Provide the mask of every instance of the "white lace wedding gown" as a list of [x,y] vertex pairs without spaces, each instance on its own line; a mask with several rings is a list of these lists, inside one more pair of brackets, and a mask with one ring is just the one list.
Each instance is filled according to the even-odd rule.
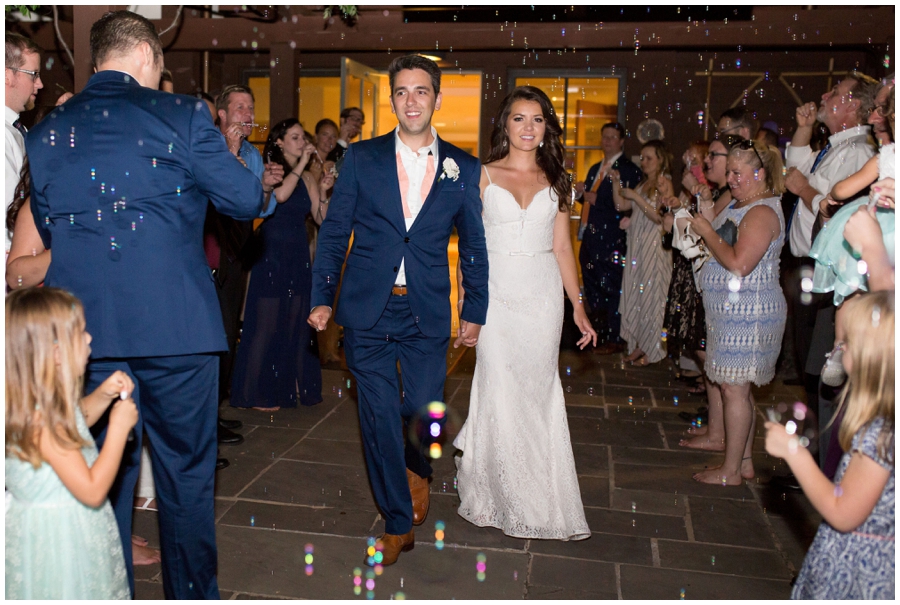
[[589,538],[590,532],[584,514],[569,434],[564,397],[558,369],[559,346],[563,319],[563,287],[557,260],[552,251],[553,229],[559,205],[549,187],[539,192],[524,211],[510,192],[492,183],[484,191],[484,222],[489,261],[489,303],[486,322],[480,333],[468,418],[453,444],[464,453],[456,458],[461,517],[479,526],[494,526],[512,537],[569,540]]

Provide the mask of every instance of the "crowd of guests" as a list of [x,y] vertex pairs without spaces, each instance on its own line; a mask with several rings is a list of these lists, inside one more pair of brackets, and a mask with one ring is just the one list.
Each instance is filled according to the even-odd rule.
[[[803,489],[825,519],[794,588],[795,598],[893,598],[893,522],[885,521],[893,506],[893,479],[894,79],[880,81],[852,71],[816,102],[798,107],[792,139],[782,155],[775,132],[757,128],[752,114],[740,105],[721,114],[715,141],[692,143],[683,155],[684,171],[678,187],[673,186],[672,153],[662,141],[649,141],[640,148],[640,169],[623,157],[624,136],[620,124],[604,125],[601,142],[607,159],[590,168],[586,181],[575,186],[583,201],[581,262],[585,301],[602,338],[595,354],[625,353],[621,362],[643,367],[669,357],[692,393],[706,396],[707,406],[681,416],[692,423],[680,446],[725,452],[721,465],[694,474],[696,481],[727,486],[755,477],[752,450],[758,413],[751,386],[771,383],[780,357],[788,366],[792,355],[798,378],[790,382],[805,386],[806,403],[816,434],[809,450],[798,445],[800,437],[771,419],[767,424],[767,452],[787,460],[793,474],[773,480],[784,489]],[[841,569],[861,569],[855,576],[830,573],[839,559]],[[885,565],[878,569],[858,563],[873,557]],[[859,486],[867,485],[848,499],[846,486]]]
[[[491,157],[479,174],[492,288],[522,292],[532,271],[553,276],[555,303],[546,305],[546,341],[520,352],[524,361],[545,350],[546,364],[513,383],[534,383],[535,414],[553,400],[552,429],[530,426],[528,443],[546,442],[553,451],[555,484],[538,501],[559,507],[557,527],[507,523],[508,496],[496,483],[521,467],[493,468],[511,452],[489,422],[473,421],[477,409],[521,409],[523,401],[474,391],[469,421],[459,436],[461,515],[479,525],[495,525],[512,536],[566,539],[588,538],[565,421],[557,365],[563,291],[574,303],[580,345],[600,354],[623,353],[622,362],[641,368],[671,358],[694,392],[708,399],[681,446],[725,452],[722,464],[693,476],[704,484],[737,485],[754,477],[752,447],[758,415],[751,387],[773,381],[788,322],[794,365],[822,427],[814,459],[780,423],[767,422],[767,451],[785,459],[825,521],[795,586],[795,596],[854,597],[893,595],[893,570],[862,571],[850,581],[829,573],[828,560],[858,561],[893,545],[893,82],[876,82],[854,71],[815,103],[799,106],[792,140],[783,156],[774,131],[757,128],[751,113],[739,106],[722,114],[714,142],[693,142],[683,154],[683,176],[675,180],[673,151],[660,139],[642,144],[639,167],[625,157],[625,129],[613,122],[600,131],[604,157],[574,189],[581,202],[581,297],[568,230],[570,203],[559,127],[544,93],[526,86],[506,98],[494,129]],[[13,292],[7,299],[7,488],[24,503],[38,486],[49,485],[54,498],[78,500],[91,523],[122,540],[92,538],[91,570],[73,568],[64,582],[20,571],[36,553],[23,548],[26,531],[51,540],[46,519],[26,518],[25,507],[7,514],[7,597],[117,597],[133,595],[133,565],[163,560],[166,596],[216,596],[210,474],[184,470],[227,466],[227,459],[209,456],[210,443],[240,443],[239,422],[207,415],[190,420],[204,437],[188,446],[158,403],[185,410],[217,374],[216,403],[269,412],[322,402],[321,361],[339,360],[333,309],[318,314],[323,290],[333,296],[340,276],[314,287],[317,228],[325,221],[348,147],[360,133],[365,117],[357,107],[344,109],[337,123],[325,117],[309,133],[295,117],[271,125],[262,154],[247,140],[256,125],[253,92],[243,85],[226,86],[215,99],[202,92],[183,110],[157,99],[174,114],[209,113],[181,124],[203,143],[188,156],[154,157],[140,171],[190,169],[204,210],[184,218],[198,237],[189,251],[160,253],[162,262],[194,261],[202,248],[215,288],[227,343],[205,342],[188,349],[137,341],[135,328],[99,315],[115,306],[79,278],[78,235],[84,212],[62,215],[46,201],[61,185],[47,167],[54,152],[33,144],[17,119],[40,90],[40,50],[24,37],[7,34],[7,284]],[[97,72],[87,90],[56,116],[58,127],[98,90],[134,85],[166,91],[161,48],[150,23],[121,10],[96,22],[92,42]],[[462,330],[456,345],[479,346],[476,378],[492,376],[491,362],[517,354],[516,319],[491,306],[484,332]],[[392,561],[413,543],[412,527],[427,515],[427,470],[408,478],[414,509],[411,518],[387,519]],[[162,555],[130,532],[134,497],[144,507],[159,491]],[[116,263],[128,231],[142,235],[145,214],[124,219],[128,202],[125,197],[95,215],[123,230],[106,255]],[[503,226],[508,220],[490,200],[509,195],[518,205],[515,220],[533,229],[512,241]],[[440,73],[416,61],[391,67],[408,78],[424,71],[438,94]],[[187,375],[180,401],[161,379]],[[425,480],[425,512],[416,509],[416,491]],[[89,326],[102,325],[92,360]],[[210,299],[199,294],[189,316],[209,307]],[[819,149],[813,147],[817,124],[829,132]],[[516,499],[534,502],[534,491],[517,486]],[[89,195],[102,198],[107,186],[103,176]],[[459,288],[473,306],[480,288]],[[412,131],[399,115],[398,141]],[[406,296],[406,283],[394,284],[394,296]],[[191,546],[172,538],[190,532]],[[370,478],[376,454],[367,450]],[[224,355],[195,355],[219,347]],[[373,480],[381,509],[388,507]],[[533,286],[550,297],[543,281]]]

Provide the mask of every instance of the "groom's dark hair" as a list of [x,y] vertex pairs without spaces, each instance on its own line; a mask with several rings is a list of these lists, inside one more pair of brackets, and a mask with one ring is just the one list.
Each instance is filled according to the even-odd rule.
[[420,55],[412,54],[396,58],[391,63],[388,69],[390,89],[392,95],[394,91],[394,82],[396,74],[402,70],[407,69],[420,69],[428,73],[431,79],[435,95],[440,92],[441,70],[435,62]]

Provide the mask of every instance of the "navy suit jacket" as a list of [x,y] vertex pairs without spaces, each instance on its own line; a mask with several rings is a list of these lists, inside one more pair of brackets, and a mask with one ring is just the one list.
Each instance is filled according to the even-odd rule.
[[258,216],[263,200],[260,180],[231,155],[220,132],[213,125],[205,102],[143,87],[124,72],[102,71],[93,75],[84,90],[56,109],[30,132],[26,146],[31,166],[31,209],[45,247],[52,250],[52,259],[44,284],[67,289],[83,301],[88,331],[93,335],[92,358],[174,356],[227,350],[227,345],[213,280],[202,246],[207,200],[211,200],[219,212],[246,221]]
[[[311,304],[332,306],[345,257],[346,264],[335,322],[345,327],[366,331],[374,326],[386,307],[402,259],[404,258],[409,305],[421,331],[427,336],[449,336],[451,328],[450,281],[447,247],[454,225],[459,235],[459,259],[463,264],[463,284],[465,292],[462,320],[481,325],[485,322],[488,299],[488,266],[479,186],[480,161],[440,138],[434,184],[412,226],[407,232],[402,206],[396,162],[394,131],[386,135],[352,144],[346,153],[327,216],[320,229],[314,266]],[[443,175],[443,161],[451,157],[460,169],[456,180]],[[348,256],[345,251],[352,231],[353,243]]]
[[[587,229],[583,237],[583,246],[596,249],[595,252],[608,252],[618,248],[624,254],[625,232],[619,228],[618,224],[623,214],[616,209],[613,199],[613,190],[611,180],[607,178],[599,185],[596,202],[590,209],[588,217],[588,225],[594,226],[593,230]],[[625,157],[624,153],[613,163],[613,169],[619,171],[624,187],[632,188],[636,186],[642,177],[642,172],[635,164]],[[601,163],[597,163],[590,168],[585,179],[585,190],[591,189],[601,167]]]

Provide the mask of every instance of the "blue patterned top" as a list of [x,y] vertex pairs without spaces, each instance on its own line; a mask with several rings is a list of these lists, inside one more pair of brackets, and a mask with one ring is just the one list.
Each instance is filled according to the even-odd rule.
[[762,205],[769,206],[778,216],[780,232],[771,242],[762,258],[749,274],[739,278],[712,257],[702,267],[700,278],[707,328],[707,358],[704,369],[710,380],[717,383],[742,384],[751,382],[762,386],[773,380],[776,362],[780,352],[787,311],[787,306],[779,281],[780,254],[784,240],[784,220],[779,197],[764,198],[739,209],[733,204],[718,215],[712,224],[717,230],[730,220],[737,228],[750,209]]
[[[792,592],[793,599],[894,599],[895,557],[895,479],[893,459],[888,460],[879,456],[877,446],[878,438],[884,428],[884,419],[876,418],[854,436],[850,452],[844,453],[835,477],[835,483],[839,486],[853,453],[858,452],[870,458],[891,473],[876,506],[866,520],[853,532],[840,532],[823,521],[811,546]],[[892,433],[886,449],[893,455],[894,446]]]

